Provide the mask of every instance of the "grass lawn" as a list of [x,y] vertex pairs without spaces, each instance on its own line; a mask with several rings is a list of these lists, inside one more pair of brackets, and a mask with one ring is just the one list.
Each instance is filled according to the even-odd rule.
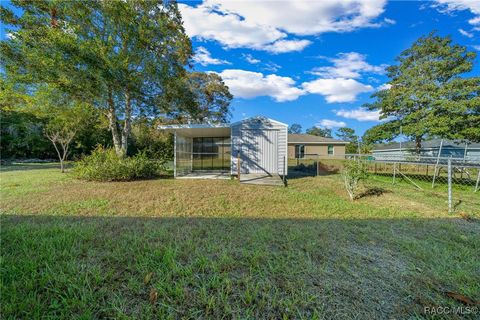
[[[377,196],[366,196],[354,202],[349,201],[339,175],[290,179],[288,188],[242,185],[233,180],[213,181],[163,179],[117,183],[98,183],[77,181],[49,165],[4,166],[0,172],[1,202],[1,318],[117,318],[121,319],[152,318],[271,318],[354,318],[369,319],[430,317],[424,313],[424,307],[441,306],[466,307],[444,293],[450,291],[480,301],[480,223],[476,215],[468,220],[446,212],[445,198],[435,199],[412,188],[395,188],[385,183],[386,192]],[[479,315],[465,315],[473,319]]]

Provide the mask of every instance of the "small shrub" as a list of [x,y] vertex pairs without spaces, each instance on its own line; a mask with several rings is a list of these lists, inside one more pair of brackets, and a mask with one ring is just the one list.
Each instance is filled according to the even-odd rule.
[[345,187],[352,201],[357,199],[359,193],[360,185],[361,181],[367,179],[367,171],[366,162],[359,160],[355,160],[353,161],[349,161],[345,163],[343,170],[343,175],[344,179]]
[[163,168],[163,165],[158,161],[151,160],[143,153],[139,153],[131,157],[119,158],[113,149],[105,149],[101,147],[97,147],[90,156],[86,156],[75,165],[73,172],[76,177],[83,180],[94,181],[126,181],[153,177],[158,176]]

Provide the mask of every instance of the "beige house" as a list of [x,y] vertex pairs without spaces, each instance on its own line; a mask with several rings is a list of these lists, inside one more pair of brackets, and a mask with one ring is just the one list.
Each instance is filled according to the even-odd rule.
[[299,159],[306,158],[316,158],[319,156],[324,157],[341,158],[345,158],[345,146],[350,142],[335,139],[305,134],[288,134],[288,158],[292,159],[295,158]]

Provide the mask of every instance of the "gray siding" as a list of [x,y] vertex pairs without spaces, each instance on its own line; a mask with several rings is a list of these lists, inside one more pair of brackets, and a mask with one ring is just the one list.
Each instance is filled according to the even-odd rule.
[[[232,147],[231,170],[232,175],[237,173],[237,161],[238,153],[241,152],[241,162],[247,164],[252,161],[256,161],[256,159],[249,159],[246,157],[252,157],[252,152],[259,152],[253,155],[254,158],[262,158],[261,162],[265,164],[265,161],[270,162],[266,166],[271,173],[277,173],[281,175],[287,174],[287,171],[285,162],[287,158],[287,126],[270,120],[265,118],[251,118],[232,125],[231,130]],[[258,145],[258,150],[252,150],[246,151],[247,146],[252,143],[252,139],[257,139]],[[265,141],[271,141],[277,145],[272,148],[270,144]],[[241,172],[245,173],[246,168],[242,165]],[[276,155],[270,154],[272,152],[276,152]],[[268,148],[268,151],[262,150]]]

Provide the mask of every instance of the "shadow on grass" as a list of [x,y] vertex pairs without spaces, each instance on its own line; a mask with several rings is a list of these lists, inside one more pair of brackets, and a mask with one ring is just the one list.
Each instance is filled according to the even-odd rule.
[[444,295],[444,291],[458,292],[478,300],[479,285],[478,262],[479,225],[456,219],[284,219],[169,217],[79,217],[3,215],[1,219],[2,291],[1,300],[3,317],[17,316],[34,317],[38,315],[69,318],[82,316],[90,318],[152,317],[163,318],[311,318],[316,316],[334,318],[406,318],[422,315],[425,305],[461,306]]
[[312,163],[308,164],[301,163],[297,165],[293,166],[289,166],[288,171],[288,179],[295,179],[307,177],[324,176],[334,175],[340,173],[340,168],[326,164],[320,162],[320,168],[317,168],[317,162]]
[[[0,172],[19,171],[39,170],[52,169],[56,169],[60,170],[60,163],[11,163],[9,164],[0,166]],[[71,163],[66,163],[65,165],[65,169],[69,169],[73,168],[73,164]]]
[[367,197],[376,196],[378,197],[386,193],[394,193],[390,190],[389,190],[379,187],[368,187],[367,190],[364,191],[357,196],[356,199],[359,199]]

